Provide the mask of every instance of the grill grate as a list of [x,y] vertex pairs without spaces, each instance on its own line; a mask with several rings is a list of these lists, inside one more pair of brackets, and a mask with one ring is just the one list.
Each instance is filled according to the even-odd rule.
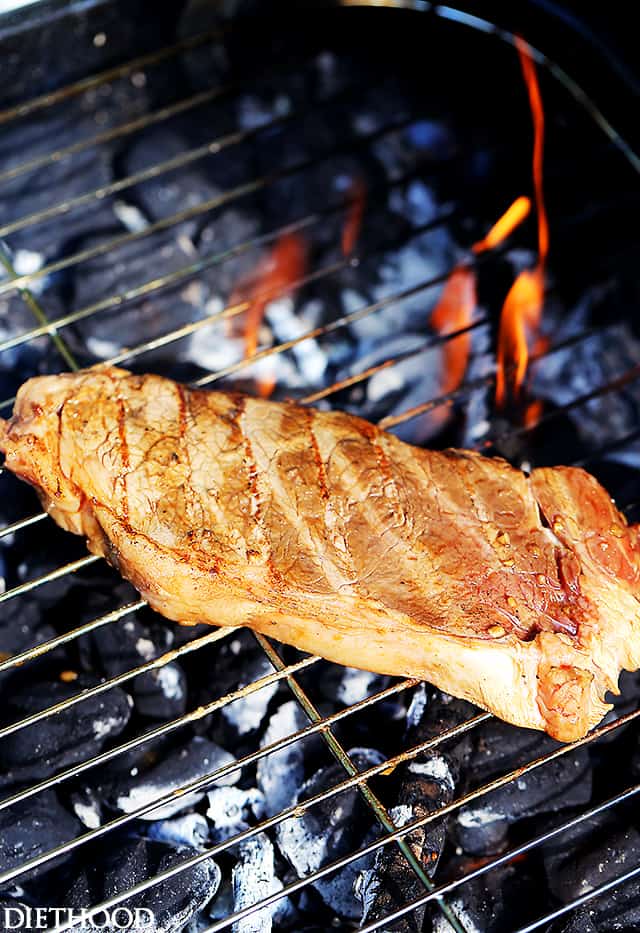
[[[425,893],[382,920],[363,926],[365,933],[384,928],[428,902],[438,905],[454,930],[465,933],[464,925],[447,907],[446,896],[464,889],[465,884],[517,858],[596,815],[626,802],[640,791],[639,783],[544,833],[534,837],[449,883],[433,886],[405,839],[411,832],[465,806],[578,748],[596,742],[640,717],[640,709],[600,727],[579,742],[552,751],[469,792],[424,817],[398,828],[369,783],[370,779],[472,730],[492,718],[486,712],[360,772],[334,733],[333,726],[415,686],[417,681],[406,679],[330,715],[322,715],[296,676],[321,660],[308,656],[288,665],[267,637],[254,636],[274,670],[269,674],[0,800],[0,812],[211,714],[274,683],[285,683],[309,720],[309,725],[60,845],[0,874],[0,886],[108,834],[171,801],[211,785],[215,780],[312,735],[320,735],[346,775],[339,783],[140,883],[92,908],[96,913],[166,881],[191,867],[352,788],[357,788],[383,830],[378,839],[207,927],[205,933],[226,929],[251,914],[388,845],[397,844],[425,887]],[[271,171],[205,202],[184,209],[143,228],[55,260],[34,271],[17,275],[6,250],[2,259],[10,278],[0,283],[0,296],[18,292],[39,321],[38,325],[0,342],[0,354],[46,335],[52,341],[67,367],[78,365],[63,333],[72,325],[158,293],[252,249],[273,242],[284,233],[306,231],[345,209],[346,200],[283,226],[49,321],[37,294],[38,281],[195,218],[268,187],[287,175],[303,173],[319,161],[315,158]],[[118,181],[23,216],[0,227],[1,238],[122,192],[144,180],[159,177],[300,118],[297,112],[254,129],[222,136]],[[45,165],[125,137],[239,90],[236,83],[195,94],[0,173],[0,184]],[[37,113],[148,66],[156,66],[185,51],[216,41],[220,32],[208,32],[0,112],[0,126]],[[320,338],[445,281],[447,274],[432,277],[287,340],[259,350],[257,355],[196,379],[194,385],[205,386],[255,365],[258,360],[276,356],[311,338]],[[147,662],[0,729],[0,740],[142,674],[229,637],[234,629],[215,629]],[[16,669],[105,626],[114,626],[146,605],[141,599],[111,610],[37,646],[0,661],[0,673]],[[240,315],[249,307],[241,301],[114,355],[108,363],[132,362],[148,352],[174,343],[215,322]],[[424,347],[400,354],[304,396],[303,403],[311,404],[363,382],[378,372],[440,343],[452,341],[489,321],[487,316],[468,327],[425,340]],[[491,445],[528,432],[598,397],[617,391],[640,377],[640,366],[633,366],[619,377],[545,415],[538,424],[493,439]],[[2,604],[92,565],[99,559],[89,555],[66,563],[0,594]],[[379,421],[387,429],[464,398],[480,382],[476,380],[463,383],[456,390]],[[519,933],[535,930],[640,873],[638,866],[520,929]],[[366,258],[362,251],[314,271],[288,288],[325,280],[341,270]],[[409,123],[404,118],[370,134],[345,141],[344,150],[365,149]],[[16,535],[45,520],[46,514],[37,511],[0,528],[0,538]],[[594,331],[589,330],[551,345],[538,360],[589,337]],[[446,210],[434,221],[411,230],[411,237],[450,222],[453,210]],[[575,462],[583,463],[637,438],[636,431]],[[370,194],[385,194],[408,181],[406,176]],[[613,134],[598,113],[591,113],[602,128]],[[451,19],[455,11],[443,7],[436,12]],[[486,23],[467,21],[486,32]],[[8,398],[0,407],[6,410],[14,401]],[[480,383],[490,385],[494,377],[483,377]],[[72,924],[60,924],[55,931],[69,929]],[[318,106],[335,104],[334,96]],[[488,450],[489,441],[477,446]],[[415,2],[415,9],[429,6]]]

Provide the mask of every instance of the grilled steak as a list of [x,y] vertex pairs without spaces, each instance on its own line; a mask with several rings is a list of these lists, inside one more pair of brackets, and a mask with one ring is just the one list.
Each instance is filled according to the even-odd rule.
[[167,379],[107,368],[30,380],[20,389],[12,420],[0,423],[0,443],[8,468],[35,486],[47,511],[62,527],[87,537],[89,549],[112,562],[160,614],[181,622],[244,625],[340,663],[386,673],[421,677],[518,725],[543,729],[562,741],[579,738],[606,713],[605,690],[616,692],[619,671],[640,666],[640,543],[637,526],[629,527],[599,483],[583,470],[559,467],[534,470],[529,477],[503,461],[460,450],[434,452],[411,447],[357,417],[227,393],[191,391]]

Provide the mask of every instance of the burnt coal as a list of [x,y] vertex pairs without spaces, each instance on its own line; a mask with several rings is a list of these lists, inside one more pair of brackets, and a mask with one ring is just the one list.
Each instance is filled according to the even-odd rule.
[[[265,809],[268,816],[272,816],[293,805],[305,776],[305,756],[303,743],[296,741],[261,758],[257,766],[257,784],[264,796]],[[271,717],[261,740],[261,747],[265,747],[308,726],[308,720],[297,702],[289,701],[281,706]]]
[[[451,802],[465,787],[460,775],[471,753],[471,737],[465,736],[434,751],[423,752],[398,769],[398,788],[393,811],[394,823],[399,826],[421,819]],[[374,866],[366,880],[366,895],[363,899],[363,922],[378,921],[423,892],[423,885],[398,846],[391,843],[378,851]],[[416,691],[409,722],[413,721],[406,735],[406,746],[412,746],[436,737],[469,719],[474,709],[469,703],[439,694],[427,700],[424,685]],[[427,824],[404,837],[415,859],[430,878],[434,876],[445,844],[448,819],[444,818]],[[396,922],[391,929],[400,933],[412,933],[421,929],[426,908],[420,908]]]
[[184,714],[187,703],[187,684],[185,674],[178,663],[174,662],[165,665],[157,670],[141,674],[133,681],[132,694],[135,707],[140,715],[150,719],[165,720],[175,719]]
[[199,813],[190,813],[169,819],[153,822],[149,827],[148,838],[159,842],[163,842],[176,847],[191,847],[199,850],[204,847],[209,837],[209,827],[206,818]]
[[[280,850],[300,876],[305,876],[336,859],[363,846],[369,839],[372,829],[372,815],[357,789],[350,789],[317,804],[300,815],[277,824],[276,837]],[[342,917],[359,919],[362,908],[353,892],[358,873],[364,866],[360,860],[351,863],[343,869],[315,882],[314,886],[326,904]],[[297,800],[302,801],[334,786],[345,779],[345,772],[339,764],[330,764],[316,772],[302,787]],[[375,749],[350,749],[348,753],[359,772],[380,763],[385,759]]]
[[[455,826],[456,837],[463,850],[469,854],[484,855],[500,852],[506,846],[509,827],[522,819],[546,813],[556,812],[590,802],[592,790],[591,764],[588,751],[582,747],[550,761],[462,808],[457,814]],[[555,740],[532,730],[518,729],[498,721],[492,721],[482,726],[476,753],[471,757],[470,770],[479,783],[483,783],[548,753],[559,747]]]
[[[183,848],[177,849],[164,844],[141,840],[123,840],[115,849],[107,847],[107,853],[101,852],[89,867],[82,869],[66,894],[64,904],[75,909],[86,908],[124,892],[136,884],[179,864],[197,853],[195,849]],[[146,908],[152,911],[155,919],[154,933],[177,933],[185,928],[191,918],[206,905],[217,892],[222,874],[213,859],[206,859],[139,894],[122,900],[120,906],[131,909]],[[104,916],[97,915],[94,922],[88,921],[77,928],[87,933],[107,929],[111,932],[117,927],[104,927]]]
[[265,798],[261,791],[255,788],[242,789],[234,786],[222,786],[208,792],[208,807],[206,815],[210,823],[210,834],[212,842],[217,843],[223,842],[248,828],[258,820],[265,816]]
[[[229,640],[221,645],[216,657],[212,680],[215,685],[216,694],[222,696],[240,689],[274,672],[273,666],[256,644],[255,639],[245,633],[238,633],[238,637]],[[222,710],[223,736],[231,741],[245,740],[259,729],[265,719],[270,701],[278,689],[278,683],[272,683],[233,702],[224,706]]]
[[[40,611],[36,600],[24,598],[17,600],[10,600],[4,605],[0,619],[0,658],[8,658],[52,639],[56,634],[55,629],[45,621],[45,617]],[[19,678],[20,671],[11,668],[0,674],[0,689],[7,690],[9,683]],[[59,662],[64,655],[58,649],[53,656],[49,654],[44,662],[39,662],[39,668]],[[36,671],[33,666],[30,671]]]
[[[111,791],[109,802],[118,810],[128,813],[180,787],[234,762],[234,756],[214,743],[197,735],[187,743],[166,754],[160,764],[140,775],[137,770],[123,778]],[[194,805],[204,796],[204,789],[190,794],[181,796],[143,815],[142,819],[149,820],[166,819]],[[239,780],[240,771],[234,770],[212,782],[218,785],[234,784]]]
[[[482,931],[486,933],[513,933],[515,916],[520,924],[534,917],[537,905],[536,900],[530,896],[531,885],[535,885],[535,880],[523,864],[507,864],[467,882],[461,889],[461,893],[454,892],[446,898],[447,905],[465,931]],[[441,911],[432,905],[432,933],[453,933],[452,925]],[[461,875],[478,866],[461,861],[457,867]]]
[[[239,911],[283,889],[283,884],[276,874],[274,847],[266,834],[261,833],[240,843],[238,847],[238,859],[232,871],[233,903],[233,911]],[[233,924],[235,933],[270,933],[274,923],[285,922],[291,919],[292,907],[287,898],[281,898],[270,905]]]
[[572,912],[568,920],[564,919],[558,921],[547,929],[546,933],[598,933],[598,928],[595,924],[593,916],[593,910],[587,907]]
[[[60,802],[54,791],[46,791],[22,803],[0,811],[0,871],[4,872],[18,867],[32,859],[71,840],[81,832],[82,827],[80,823]],[[65,860],[69,856],[61,856],[49,861],[20,877],[20,881],[31,880],[47,872]]]
[[[23,728],[3,738],[0,749],[0,762],[4,771],[1,782],[5,785],[33,781],[47,776],[75,762],[89,758],[96,754],[108,740],[120,734],[127,724],[130,714],[130,702],[127,693],[116,687],[85,700],[27,727]],[[96,684],[84,676],[70,683],[46,681],[33,683],[14,691],[4,702],[9,722],[24,718],[65,700]]]

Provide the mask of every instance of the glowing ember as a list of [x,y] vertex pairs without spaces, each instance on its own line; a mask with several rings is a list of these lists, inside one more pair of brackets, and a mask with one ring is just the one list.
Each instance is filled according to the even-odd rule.
[[[240,283],[234,290],[229,303],[231,305],[246,303],[248,307],[243,317],[242,332],[245,344],[245,359],[254,356],[257,350],[259,330],[267,307],[272,300],[285,294],[293,288],[305,274],[306,266],[306,243],[300,235],[288,232],[280,237],[267,257],[261,261],[255,274],[249,282]],[[275,372],[266,370],[257,380],[257,391],[263,397],[268,397],[276,386]]]
[[[437,305],[431,316],[431,325],[441,335],[451,334],[462,330],[464,332],[446,342],[444,346],[444,376],[442,390],[444,394],[451,392],[460,384],[464,376],[471,347],[471,332],[463,330],[472,323],[476,302],[476,281],[475,272],[470,267],[460,265],[454,269],[446,282]],[[530,201],[526,196],[517,198],[490,230],[484,238],[472,247],[472,251],[477,254],[496,247],[526,218],[530,210]]]
[[360,232],[366,201],[366,188],[364,182],[357,178],[352,183],[348,199],[348,204],[346,217],[342,232],[341,246],[344,257],[350,256],[354,249]]
[[[527,370],[530,348],[539,353],[546,347],[546,339],[538,334],[544,300],[545,282],[545,268],[549,245],[548,223],[543,195],[544,112],[535,68],[528,45],[521,39],[517,37],[516,44],[528,93],[534,128],[533,163],[533,176],[538,225],[538,261],[535,269],[522,271],[513,284],[503,304],[499,331],[496,385],[496,404],[503,408],[508,401],[519,402]],[[534,404],[525,408],[524,421],[529,425],[534,423],[540,413],[540,407]]]

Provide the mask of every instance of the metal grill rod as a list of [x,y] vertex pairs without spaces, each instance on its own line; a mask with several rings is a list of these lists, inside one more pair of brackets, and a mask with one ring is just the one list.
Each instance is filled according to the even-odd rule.
[[640,874],[640,864],[634,868],[621,875],[620,875],[582,895],[569,903],[542,917],[530,924],[520,928],[514,933],[529,933],[543,926],[585,904],[607,892],[616,888]]
[[[280,74],[284,68],[281,66],[269,69],[264,73],[250,75],[245,79],[226,83],[198,92],[101,132],[68,145],[36,157],[0,172],[0,184],[12,180],[21,175],[46,166],[54,162],[59,163],[70,157],[88,149],[95,148],[153,126],[206,104],[214,102],[234,92],[240,92],[246,87],[251,88],[254,83]],[[289,58],[286,63],[286,68],[290,69],[293,63]]]
[[60,259],[29,273],[18,276],[10,282],[0,282],[0,295],[26,286],[36,280],[91,259],[110,253],[120,247],[140,240],[190,219],[201,216],[220,207],[265,189],[280,180],[302,172],[345,150],[352,152],[393,132],[397,132],[415,122],[416,116],[397,120],[368,135],[355,136],[332,147],[321,155],[298,161],[284,168],[277,169],[227,190],[219,195],[160,219],[141,230],[114,237],[109,240]]
[[230,627],[224,627],[214,630],[160,656],[133,669],[103,681],[96,685],[20,720],[0,728],[0,739],[37,723],[84,701],[105,692],[142,674],[159,668],[176,659],[213,643],[229,635],[234,629]]
[[45,93],[25,102],[10,107],[0,111],[0,125],[31,114],[39,110],[48,108],[57,103],[72,98],[112,80],[124,77],[150,65],[154,65],[167,60],[185,51],[190,51],[223,36],[229,30],[224,28],[216,28],[186,38],[172,45],[132,59],[122,65],[117,65],[91,76],[77,81],[56,90]]
[[[349,202],[346,198],[337,203],[309,214],[295,221],[249,239],[220,252],[205,255],[196,261],[163,276],[159,276],[123,292],[90,304],[25,332],[12,336],[0,342],[0,353],[43,335],[58,331],[69,325],[90,317],[99,312],[115,308],[191,278],[209,268],[241,255],[253,248],[270,243],[286,234],[295,233],[316,225],[328,217],[339,213],[347,207]],[[423,165],[387,185],[382,185],[373,189],[373,193],[386,194],[420,176]],[[456,212],[443,212],[442,222],[450,221]],[[10,400],[0,403],[0,409],[8,404]]]
[[[284,679],[288,675],[288,670],[266,675],[251,683],[195,709],[172,721],[163,723],[155,728],[95,756],[74,765],[36,784],[15,793],[9,797],[0,800],[0,811],[10,807],[97,766],[140,747],[145,743],[169,734],[243,698],[258,692],[270,684]],[[255,763],[261,758],[320,731],[325,727],[418,684],[418,680],[406,679],[326,717],[321,720],[271,743],[204,776],[153,801],[154,808],[206,785],[201,782],[220,778],[231,772]],[[132,820],[140,814],[136,810],[126,815]]]
[[[209,848],[158,874],[88,909],[87,916],[92,916],[103,910],[109,910],[125,899],[139,894],[197,864],[216,855],[221,851],[273,826],[291,817],[299,816],[315,803],[367,780],[394,764],[395,757],[343,781],[328,791],[306,800],[236,835],[225,842]],[[640,716],[640,708],[611,723],[596,729],[577,742],[565,745],[484,785],[417,820],[412,821],[357,851],[351,860],[356,860],[380,848],[389,842],[406,836],[418,829],[507,784],[577,748],[592,742]],[[72,922],[54,928],[54,933],[73,928],[77,923]],[[492,717],[485,713],[480,718],[485,720]],[[431,899],[431,893],[424,896],[424,900]],[[369,933],[370,928],[363,928],[363,933]],[[0,874],[0,883],[4,883],[4,876]],[[388,923],[390,918],[386,918],[381,925]]]
[[90,554],[89,555],[68,563],[51,571],[44,575],[16,586],[0,594],[0,604],[10,599],[28,592],[40,586],[60,578],[70,573],[73,573],[102,559],[96,555]]
[[72,630],[10,657],[0,661],[0,673],[13,668],[22,666],[29,661],[43,656],[51,651],[80,637],[96,630],[106,625],[119,620],[147,605],[145,601],[141,600],[115,609]]
[[[485,864],[450,882],[435,887],[429,894],[429,901],[422,897],[410,901],[402,908],[408,913],[441,896],[451,893],[463,885],[526,853],[568,830],[630,799],[640,791],[640,783],[633,787],[584,812],[556,827],[514,848]],[[355,859],[353,854],[349,854],[284,887],[253,904],[205,928],[201,933],[215,933],[233,923],[238,922],[256,911],[264,909],[284,897],[291,895],[326,876],[351,864]],[[385,917],[383,922],[390,923],[390,917]]]
[[[393,832],[395,825],[389,813],[379,798],[371,789],[367,782],[362,782],[357,788],[360,794],[378,822],[386,832]],[[358,775],[358,769],[342,744],[329,727],[322,730],[321,736],[333,756],[349,776]],[[419,860],[405,839],[401,838],[395,842],[410,868],[425,888],[430,891],[434,886]],[[299,705],[312,722],[321,722],[322,718],[316,706],[292,674],[286,678],[289,687]],[[273,665],[279,670],[284,669],[284,663],[279,654],[263,634],[254,632],[254,636]],[[459,922],[446,903],[439,901],[439,907],[456,933],[468,933]]]
[[[99,837],[176,799],[202,789],[213,782],[286,746],[297,739],[297,733],[286,737],[240,759],[235,760],[143,805],[77,837],[0,874],[0,884],[5,884],[22,874]],[[368,770],[352,777],[278,814],[216,846],[216,854],[268,827],[267,823],[274,825],[293,815],[300,814],[310,807],[354,786],[362,775],[375,776],[369,772],[381,773],[385,769],[399,764],[414,757],[433,743],[437,744],[477,725],[491,716],[485,713],[441,735],[403,752]],[[229,695],[235,699],[287,677],[289,671],[288,667],[285,671],[275,671],[255,683],[261,686],[248,685],[255,689],[242,688]],[[227,696],[202,708],[195,711],[192,718],[197,719],[226,704]],[[300,732],[301,739],[323,729],[325,720],[310,725]],[[145,737],[151,737],[152,733],[147,733]]]
[[317,110],[321,110],[354,93],[363,89],[358,86],[351,86],[315,103],[315,106],[302,110],[293,111],[263,124],[243,130],[239,130],[214,138],[203,144],[115,181],[14,220],[0,227],[0,238],[21,230],[72,212],[77,208],[101,200],[105,200],[112,195],[149,180],[154,179],[235,146],[287,125]]

